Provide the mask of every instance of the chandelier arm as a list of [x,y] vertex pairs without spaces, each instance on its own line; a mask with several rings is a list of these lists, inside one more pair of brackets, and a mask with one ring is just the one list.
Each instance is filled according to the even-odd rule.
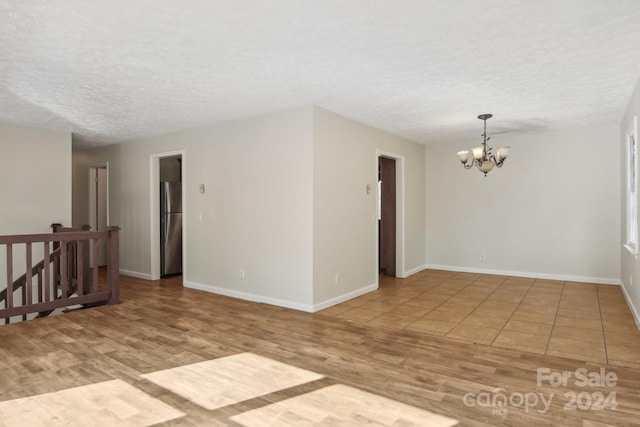
[[491,155],[490,160],[492,160],[495,164],[495,166],[499,168],[502,167],[503,164],[505,159],[496,160],[498,159],[494,156],[496,155]]
[[467,169],[471,169],[473,166],[475,162],[475,160],[473,160],[473,161],[465,163],[462,163],[464,168]]

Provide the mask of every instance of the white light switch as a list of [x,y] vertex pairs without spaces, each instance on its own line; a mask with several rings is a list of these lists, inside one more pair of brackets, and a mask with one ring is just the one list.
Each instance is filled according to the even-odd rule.
[[200,184],[200,185],[199,189],[200,193],[205,193],[205,184]]

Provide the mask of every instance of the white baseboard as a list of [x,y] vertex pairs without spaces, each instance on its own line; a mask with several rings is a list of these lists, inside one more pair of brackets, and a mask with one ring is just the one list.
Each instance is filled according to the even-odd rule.
[[120,268],[119,273],[122,275],[138,278],[146,280],[153,280],[150,274],[143,273],[132,271],[121,269]]
[[313,312],[319,311],[357,297],[378,289],[378,284],[373,284],[368,286],[367,286],[337,297],[335,297],[317,304],[313,304]]
[[235,290],[185,281],[184,283],[184,287],[236,298],[254,302],[262,303],[308,312],[313,312],[313,306],[292,301],[279,299]]
[[438,270],[487,274],[520,277],[567,281],[613,285],[621,285],[621,279],[607,278],[581,276],[527,272],[492,269],[485,269],[468,267],[464,267],[440,265],[427,265],[426,268]]
[[625,286],[621,286],[622,291],[625,299],[630,310],[633,316],[636,323],[636,325],[640,330],[640,313],[633,303],[632,299],[631,299],[626,290]]

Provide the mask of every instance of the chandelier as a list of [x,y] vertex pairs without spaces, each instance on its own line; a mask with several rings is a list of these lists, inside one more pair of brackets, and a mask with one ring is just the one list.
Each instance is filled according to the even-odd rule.
[[465,169],[469,169],[475,164],[478,169],[486,176],[488,172],[492,170],[494,166],[501,167],[508,156],[510,147],[508,146],[499,147],[494,155],[491,148],[487,146],[487,142],[491,137],[487,137],[486,122],[493,114],[481,114],[477,118],[484,121],[483,141],[482,146],[472,148],[473,158],[469,158],[470,151],[468,150],[459,151],[457,154]]

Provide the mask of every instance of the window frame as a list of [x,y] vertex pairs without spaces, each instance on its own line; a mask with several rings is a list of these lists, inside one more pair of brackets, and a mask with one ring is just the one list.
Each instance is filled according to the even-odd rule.
[[634,116],[625,135],[626,161],[626,176],[627,174],[626,184],[626,242],[624,246],[632,255],[638,255],[638,194],[637,190],[638,186],[638,151],[637,128],[637,116]]

